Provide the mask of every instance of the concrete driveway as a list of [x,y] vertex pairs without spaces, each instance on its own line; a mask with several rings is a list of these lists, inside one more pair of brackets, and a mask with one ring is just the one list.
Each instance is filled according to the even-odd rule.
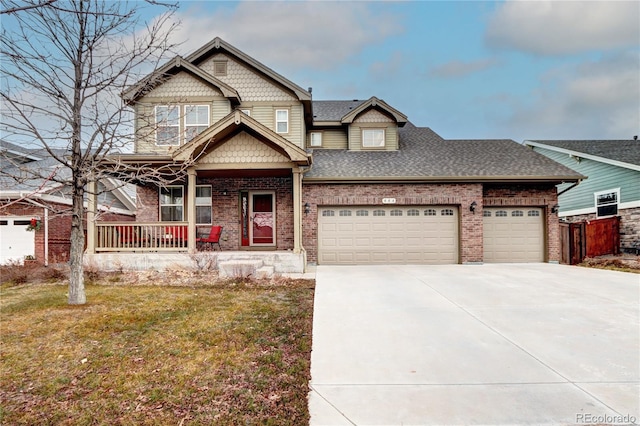
[[481,265],[407,266],[321,266],[317,267],[309,403],[312,425],[348,425],[587,424],[592,423],[624,424],[640,422],[640,275],[551,264],[486,264]]

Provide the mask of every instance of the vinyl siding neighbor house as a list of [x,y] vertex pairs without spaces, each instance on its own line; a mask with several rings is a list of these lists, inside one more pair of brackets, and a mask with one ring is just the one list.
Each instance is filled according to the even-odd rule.
[[562,184],[558,186],[559,195],[559,216],[569,222],[597,219],[614,216],[620,216],[620,245],[622,249],[640,249],[640,141],[631,140],[537,140],[525,141],[525,144],[535,151],[571,168],[588,178],[578,184]]
[[558,218],[551,208],[558,203],[556,185],[577,182],[584,176],[511,140],[445,140],[429,128],[414,126],[406,115],[376,96],[361,100],[314,100],[310,90],[304,89],[217,37],[187,57],[176,57],[124,93],[123,98],[137,114],[137,137],[135,153],[119,155],[118,161],[156,165],[166,169],[188,165],[187,178],[171,187],[138,186],[137,243],[124,245],[103,235],[114,235],[112,223],[93,227],[89,235],[88,254],[95,260],[131,258],[137,266],[161,262],[161,255],[196,254],[203,249],[196,240],[216,225],[224,227],[217,259],[221,271],[229,265],[251,264],[260,274],[303,271],[307,262],[322,264],[529,262],[557,262],[559,258]]

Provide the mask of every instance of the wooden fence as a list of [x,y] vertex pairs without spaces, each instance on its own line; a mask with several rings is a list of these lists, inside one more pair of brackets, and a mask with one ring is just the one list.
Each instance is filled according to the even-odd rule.
[[587,257],[594,257],[609,254],[620,254],[620,236],[619,232],[620,224],[620,217],[612,217],[610,218],[570,223],[560,223],[561,237],[561,262],[567,264],[577,264],[583,261]]

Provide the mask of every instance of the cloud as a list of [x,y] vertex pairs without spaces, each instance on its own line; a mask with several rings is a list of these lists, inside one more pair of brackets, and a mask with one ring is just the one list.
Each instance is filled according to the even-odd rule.
[[368,47],[382,42],[389,36],[401,33],[403,29],[398,16],[372,8],[370,3],[351,2],[240,2],[232,7],[223,2],[213,11],[204,10],[199,7],[182,12],[179,16],[182,22],[180,29],[174,35],[175,39],[186,41],[180,48],[182,52],[191,52],[218,36],[266,64],[277,64],[280,69],[292,69],[306,67],[328,70],[339,66]]
[[528,105],[513,105],[513,113],[508,120],[509,127],[528,138],[582,138],[595,139],[600,138],[625,139],[638,134],[640,119],[640,53],[637,52],[606,55],[601,59],[559,69],[549,73],[541,80],[541,86],[533,95],[533,102]]
[[475,61],[469,61],[467,62],[456,60],[451,61],[434,67],[429,70],[428,75],[434,78],[445,78],[443,79],[464,77],[471,74],[488,69],[497,65],[498,64],[498,60],[494,58],[488,58]]
[[490,47],[517,50],[542,55],[561,55],[596,50],[603,50],[640,45],[640,27],[638,19],[640,15],[640,2],[634,1],[547,1],[515,1],[502,3],[488,22],[485,40]]

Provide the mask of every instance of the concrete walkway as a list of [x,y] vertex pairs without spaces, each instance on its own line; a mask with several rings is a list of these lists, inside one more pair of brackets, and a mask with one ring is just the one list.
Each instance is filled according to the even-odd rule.
[[319,266],[317,270],[309,403],[312,425],[455,425],[482,424],[497,425],[540,424],[640,423],[640,275],[551,264],[487,264],[482,265],[404,266]]

